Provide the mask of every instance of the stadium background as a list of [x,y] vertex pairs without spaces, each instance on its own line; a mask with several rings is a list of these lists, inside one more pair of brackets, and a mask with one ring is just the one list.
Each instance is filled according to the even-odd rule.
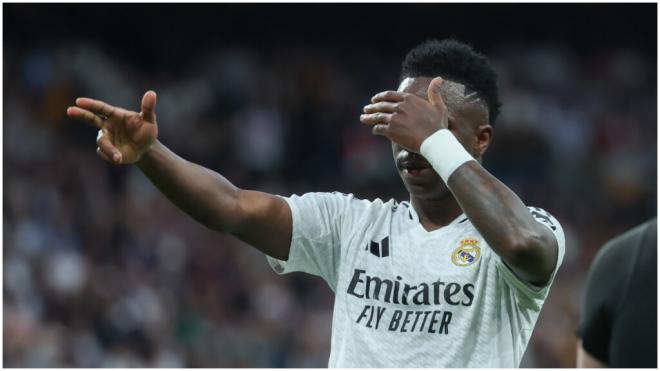
[[407,198],[393,167],[389,144],[360,124],[357,115],[373,93],[396,87],[400,62],[408,48],[427,38],[453,36],[469,42],[490,57],[500,75],[503,111],[484,165],[530,204],[546,208],[562,222],[567,236],[567,254],[522,363],[528,367],[572,367],[575,360],[575,332],[585,274],[596,251],[607,239],[657,214],[656,4],[623,5],[379,4],[253,5],[4,4],[3,106],[4,184],[3,360],[6,367],[299,366],[325,367],[329,350],[332,294],[323,280],[299,274],[276,277],[261,254],[232,238],[205,230],[176,209],[133,167],[111,167],[95,156],[95,129],[65,118],[65,109],[80,94],[136,110],[142,93],[150,87],[159,93],[158,113],[161,141],[184,157],[218,171],[239,186],[284,194],[337,190],[368,198]]

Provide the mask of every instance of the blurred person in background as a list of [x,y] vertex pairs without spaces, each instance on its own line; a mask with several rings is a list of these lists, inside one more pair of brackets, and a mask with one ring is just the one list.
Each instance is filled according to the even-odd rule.
[[322,277],[335,293],[330,367],[518,367],[565,251],[564,233],[557,220],[541,208],[527,207],[513,192],[481,166],[481,160],[489,146],[500,105],[496,75],[486,58],[465,44],[454,40],[429,40],[412,49],[403,60],[399,90],[376,93],[359,119],[372,127],[372,133],[390,138],[396,166],[410,196],[410,202],[361,200],[341,193],[308,193],[284,198],[266,193],[240,189],[216,172],[182,159],[157,140],[156,95],[152,90],[143,95],[140,112],[129,111],[94,99],[79,98],[66,114],[99,128],[96,154],[111,164],[134,164],[179,208],[210,229],[231,234],[264,252],[277,273],[301,271]]
[[653,219],[611,240],[600,250],[593,263],[588,276],[581,320],[578,335],[580,339],[578,347],[577,364],[580,368],[606,367],[617,368],[657,368],[657,219]]

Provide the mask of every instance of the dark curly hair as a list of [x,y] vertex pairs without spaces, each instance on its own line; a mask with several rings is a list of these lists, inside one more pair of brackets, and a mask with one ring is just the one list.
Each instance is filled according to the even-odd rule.
[[485,100],[489,113],[489,123],[493,126],[500,111],[501,104],[499,100],[498,92],[497,77],[496,73],[485,56],[474,51],[471,46],[453,39],[438,40],[432,39],[420,44],[408,52],[402,63],[400,81],[408,77],[432,77],[439,76],[464,85],[478,94],[480,98]]

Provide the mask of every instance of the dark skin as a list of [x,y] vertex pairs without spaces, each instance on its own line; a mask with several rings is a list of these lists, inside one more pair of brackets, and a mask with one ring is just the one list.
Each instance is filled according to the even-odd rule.
[[[464,211],[486,240],[516,274],[528,282],[541,285],[548,281],[557,257],[556,239],[547,229],[536,222],[515,194],[491,175],[477,162],[466,163],[453,173],[447,186],[418,153],[420,144],[438,129],[449,128],[476,159],[480,159],[490,143],[492,129],[487,123],[487,111],[482,103],[460,85],[422,77],[404,80],[398,92],[390,91],[377,94],[365,109],[366,116],[361,116],[361,121],[373,126],[373,133],[391,138],[397,168],[411,196],[411,201],[425,229],[432,230],[445,226]],[[90,98],[78,98],[75,105],[67,109],[68,116],[91,124],[98,128],[97,155],[113,165],[136,164],[160,191],[184,212],[211,229],[232,234],[270,256],[287,261],[292,235],[292,216],[287,203],[280,197],[261,192],[239,189],[218,173],[187,161],[173,153],[157,140],[158,131],[155,110],[157,97],[155,92],[149,91],[143,96],[140,112],[130,111]]]
[[[418,152],[421,141],[412,142],[405,147],[392,140],[392,149],[397,170],[411,196],[411,202],[415,208],[425,229],[429,231],[437,229],[448,224],[459,215],[462,211],[444,182],[425,159]],[[479,161],[489,144],[492,136],[492,128],[488,123],[487,108],[482,102],[463,97],[464,86],[450,82],[446,82],[439,86],[434,87],[443,91],[448,98],[448,103],[452,108],[451,113],[446,118],[446,125],[470,149],[470,153]],[[373,97],[372,103],[364,107],[365,115],[360,116],[364,123],[374,125],[373,132],[378,135],[387,135],[377,132],[380,128],[378,118],[382,115],[397,113],[401,116],[410,114],[406,112],[401,112],[400,107],[411,111],[419,117],[410,117],[410,121],[430,123],[426,126],[421,125],[414,127],[419,131],[413,134],[413,138],[425,138],[439,129],[434,122],[437,110],[428,104],[428,90],[432,79],[421,77],[403,80],[399,91],[423,98],[422,100],[414,99],[410,102],[412,108],[406,109],[403,102],[391,102],[387,99],[395,100],[406,99],[404,95],[400,96],[397,92],[383,92]],[[468,125],[456,125],[457,120]],[[412,150],[405,148],[417,148]]]
[[87,98],[76,98],[76,105],[67,109],[67,116],[91,124],[99,129],[96,152],[99,157],[115,165],[126,164],[136,164],[158,189],[180,209],[210,229],[231,234],[275,258],[287,260],[292,232],[292,217],[288,205],[282,198],[265,193],[238,188],[218,173],[185,160],[174,153],[157,140],[158,131],[155,110],[157,97],[155,92],[149,91],[143,96],[140,113],[113,106],[101,101]]
[[[488,114],[483,102],[459,84],[439,78],[418,77],[403,79],[398,91],[388,91],[377,94],[372,98],[372,103],[364,107],[364,113],[360,119],[364,124],[371,125],[374,134],[384,136],[391,140],[398,171],[411,195],[411,202],[424,228],[429,231],[445,226],[464,212],[493,249],[515,273],[519,278],[536,285],[543,285],[548,282],[557,260],[558,249],[557,242],[552,232],[535,220],[521,200],[507,187],[480,165],[481,159],[492,139],[492,128],[488,123]],[[463,146],[477,161],[466,162],[453,172],[447,185],[419,153],[421,143],[439,129],[449,129]]]

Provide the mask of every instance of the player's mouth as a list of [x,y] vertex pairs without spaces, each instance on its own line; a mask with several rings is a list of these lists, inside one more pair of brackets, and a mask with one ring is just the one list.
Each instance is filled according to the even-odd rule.
[[413,177],[417,177],[427,175],[432,171],[431,165],[424,160],[417,160],[413,161],[403,161],[399,163],[399,168],[403,171],[404,176]]

